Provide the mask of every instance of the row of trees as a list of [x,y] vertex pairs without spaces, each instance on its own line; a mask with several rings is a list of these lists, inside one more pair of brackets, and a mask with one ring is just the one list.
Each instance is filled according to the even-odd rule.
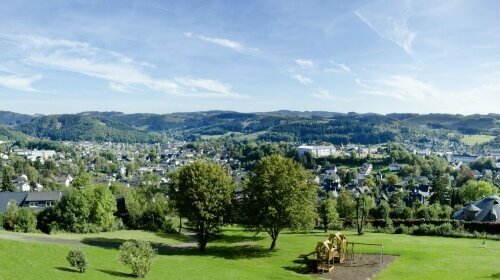
[[267,232],[272,238],[270,249],[275,248],[279,234],[285,229],[291,229],[308,228],[313,226],[315,213],[314,206],[317,188],[309,181],[310,177],[302,166],[290,159],[277,155],[272,155],[261,159],[255,167],[251,176],[241,192],[235,195],[235,185],[233,180],[220,165],[199,161],[181,168],[172,176],[169,192],[170,198],[180,215],[188,219],[196,231],[200,251],[204,251],[210,235],[219,231],[221,226],[226,223],[235,222],[243,224],[247,229]]

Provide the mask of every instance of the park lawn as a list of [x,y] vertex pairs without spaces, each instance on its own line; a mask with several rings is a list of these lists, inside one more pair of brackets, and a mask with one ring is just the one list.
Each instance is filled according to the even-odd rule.
[[474,135],[464,135],[462,139],[460,140],[464,143],[470,146],[477,145],[485,143],[492,141],[495,137],[496,136],[487,135],[478,134]]
[[[282,233],[278,239],[277,250],[270,252],[265,249],[270,245],[270,239],[264,234],[254,235],[235,228],[225,228],[223,238],[210,242],[204,255],[192,249],[162,248],[146,279],[303,279],[308,277],[295,272],[304,269],[297,258],[301,254],[313,252],[317,242],[327,238],[327,234],[318,231],[308,234]],[[384,253],[399,255],[397,259],[378,275],[375,279],[458,279],[493,278],[500,275],[500,264],[498,260],[500,253],[500,242],[487,240],[483,246],[483,240],[473,239],[463,239],[370,233],[360,236],[347,232],[348,240],[356,242],[373,243],[384,243]],[[89,270],[83,274],[69,271],[65,258],[70,246],[0,240],[0,279],[120,279],[127,276],[128,270],[118,262],[118,250],[93,246],[83,246],[90,262]],[[376,247],[357,247],[357,253],[377,252]]]
[[190,238],[189,237],[173,233],[152,232],[141,230],[118,230],[118,231],[95,233],[81,234],[60,232],[51,234],[37,233],[15,233],[24,236],[28,236],[46,238],[70,240],[83,241],[88,240],[97,241],[102,240],[108,242],[120,242],[131,239],[138,240],[142,240],[154,243],[167,244],[176,244],[190,242]]

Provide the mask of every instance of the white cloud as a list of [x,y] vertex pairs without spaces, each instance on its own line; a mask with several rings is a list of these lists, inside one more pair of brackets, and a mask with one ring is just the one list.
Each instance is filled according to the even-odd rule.
[[394,75],[371,81],[362,92],[369,95],[376,95],[398,100],[401,102],[411,104],[414,110],[434,112],[452,112],[456,113],[460,109],[462,114],[498,111],[500,104],[500,98],[498,94],[500,90],[500,83],[497,81],[499,77],[493,78],[491,82],[487,82],[480,86],[467,89],[456,90],[444,89],[429,83],[410,76],[402,75]]
[[[122,54],[97,48],[83,42],[64,40],[55,40],[48,38],[36,36],[8,36],[12,41],[21,46],[27,54],[24,62],[31,65],[42,66],[63,71],[72,72],[100,79],[108,82],[108,89],[119,92],[138,92],[148,90],[183,96],[240,98],[244,96],[230,90],[230,87],[215,80],[203,79],[176,79],[172,80],[155,78],[149,75],[144,71],[143,67],[155,67],[147,62],[137,62],[133,59]],[[19,82],[19,87],[29,88],[34,80],[23,83]]]
[[409,56],[415,57],[412,44],[416,36],[416,33],[409,29],[407,25],[409,14],[407,10],[397,10],[392,14],[388,14],[382,9],[380,10],[363,12],[359,11],[355,12],[356,16],[381,37],[389,40],[395,43],[403,49]]
[[338,97],[333,95],[329,90],[320,88],[317,91],[312,93],[311,96],[315,97],[316,98],[326,100],[345,101],[349,101],[349,99]]
[[367,89],[371,89],[372,88],[367,85],[361,82],[362,81],[358,78],[355,79],[356,84],[362,87]]
[[13,75],[2,75],[4,76],[0,76],[0,86],[7,88],[12,89],[19,91],[33,92],[37,90],[32,87],[32,83],[36,81],[41,79],[43,77],[40,75],[29,76]]
[[[196,37],[203,41],[220,46],[231,49],[237,52],[245,54],[252,54],[257,53],[258,49],[245,46],[243,43],[238,42],[225,38],[211,37],[203,35],[200,35]],[[189,33],[184,33],[187,37],[192,38],[194,34],[187,32]]]
[[372,89],[364,92],[366,93],[376,95],[391,97],[403,101],[418,101],[420,102],[432,99],[436,100],[443,95],[441,91],[434,86],[411,77],[402,75],[394,75],[374,82]]
[[313,83],[313,80],[307,77],[306,77],[296,74],[297,75],[293,75],[290,77],[296,80],[302,84],[304,85],[308,85]]
[[332,60],[328,62],[336,67],[334,68],[329,68],[324,71],[330,72],[339,73],[351,73],[351,69],[346,64],[342,63],[338,63]]
[[314,65],[313,61],[309,60],[300,59],[296,59],[295,62],[297,64],[301,67],[306,68],[310,68],[314,66]]

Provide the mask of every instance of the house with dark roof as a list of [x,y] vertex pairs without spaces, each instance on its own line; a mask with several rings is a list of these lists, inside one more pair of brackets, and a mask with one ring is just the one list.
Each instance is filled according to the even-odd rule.
[[453,218],[459,220],[471,221],[482,222],[489,222],[500,223],[500,196],[492,195],[472,203],[466,204],[463,209],[458,211],[453,214]]
[[0,213],[3,213],[7,208],[13,199],[19,207],[26,207],[35,210],[39,211],[43,210],[47,207],[53,206],[56,202],[60,200],[63,194],[61,191],[53,191],[49,192],[0,192]]

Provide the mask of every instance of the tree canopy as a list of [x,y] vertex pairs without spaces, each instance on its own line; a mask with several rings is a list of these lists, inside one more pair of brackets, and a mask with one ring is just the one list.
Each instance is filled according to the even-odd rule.
[[246,226],[250,229],[258,231],[264,230],[272,237],[272,243],[270,249],[275,248],[277,238],[282,230],[287,229],[305,229],[311,227],[315,216],[315,202],[317,187],[313,184],[309,182],[310,176],[302,166],[296,162],[278,155],[272,155],[263,158],[258,162],[253,171],[254,174],[244,188],[243,206],[245,213],[252,213],[245,216],[246,220]]
[[170,197],[174,202],[176,208],[181,216],[187,218],[193,225],[196,230],[197,238],[200,251],[204,251],[210,234],[218,231],[225,222],[225,218],[228,217],[229,211],[234,195],[235,189],[235,185],[233,180],[220,165],[203,161],[198,161],[182,167],[173,174],[169,192]]

